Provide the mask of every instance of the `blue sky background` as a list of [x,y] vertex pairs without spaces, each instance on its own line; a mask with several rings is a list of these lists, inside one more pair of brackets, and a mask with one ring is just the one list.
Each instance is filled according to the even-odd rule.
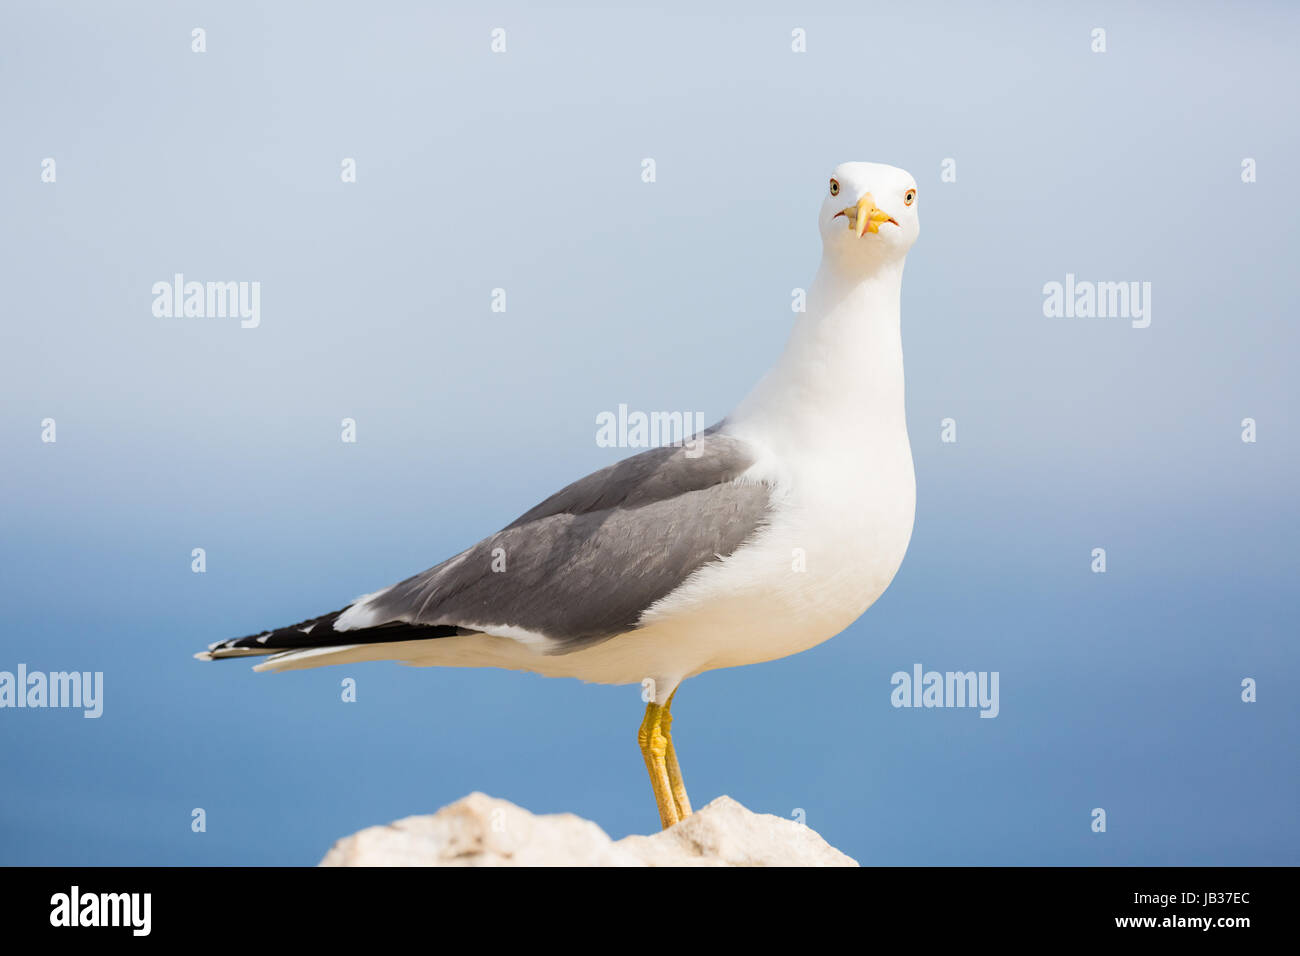
[[[904,279],[904,340],[919,509],[910,552],[891,590],[840,637],[796,658],[691,679],[675,702],[677,741],[694,801],[727,793],[758,812],[806,811],[808,824],[865,864],[1300,864],[1295,543],[1297,539],[1297,105],[1299,10],[1288,4],[932,5],[736,5],[715,16],[665,10],[277,3],[7,4],[0,16],[0,274],[5,292],[0,360],[0,669],[104,671],[105,713],[0,709],[0,864],[315,864],[336,838],[483,790],[539,812],[576,811],[618,837],[658,826],[635,737],[639,692],[512,673],[363,665],[273,676],[190,659],[208,642],[298,620],[430,566],[505,524],[564,483],[629,453],[595,445],[595,415],[618,406],[725,414],[777,356],[791,323],[790,290],[809,283],[820,253],[815,220],[828,170],[845,159],[895,163],[918,178],[922,229]],[[927,669],[1000,671],[1002,714],[891,708],[889,676],[920,661]],[[260,280],[262,327],[245,331],[235,319],[155,319],[150,286],[178,271],[195,280]],[[1069,272],[1088,280],[1152,282],[1152,322],[1043,318],[1041,287]],[[489,53],[489,30],[506,28],[508,53]],[[340,183],[341,158],[357,158],[358,182]],[[339,441],[341,418],[358,420],[358,443]],[[207,549],[207,574],[190,573],[191,548]],[[1108,573],[1090,573],[1092,548],[1107,548]],[[943,417],[958,420],[958,443],[939,442]],[[1240,702],[1242,678],[1258,680],[1258,703]],[[489,311],[492,288],[507,288],[508,312]],[[192,27],[207,29],[207,53],[190,52]],[[1257,159],[1258,183],[1241,183],[1242,158]],[[1108,810],[1107,833],[1090,831],[1092,807]],[[1258,420],[1258,443],[1239,440],[1244,417]],[[58,420],[57,444],[39,440],[44,417]],[[790,52],[793,28],[807,29],[808,53]],[[1107,29],[1107,53],[1090,52],[1092,28]],[[40,182],[42,158],[57,159],[57,183]],[[190,832],[192,808],[207,810],[207,833]],[[346,676],[358,680],[358,702],[339,701]],[[640,181],[642,158],[657,160],[657,183]]]

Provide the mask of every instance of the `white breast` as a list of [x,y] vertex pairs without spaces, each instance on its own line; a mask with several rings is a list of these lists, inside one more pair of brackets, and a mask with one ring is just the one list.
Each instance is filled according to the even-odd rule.
[[915,482],[906,433],[886,451],[877,445],[869,468],[858,454],[842,454],[830,462],[808,454],[780,487],[770,524],[735,554],[700,571],[646,615],[644,621],[691,662],[691,672],[770,660],[804,650],[833,637],[855,620],[886,590],[901,564],[911,536],[915,504]]

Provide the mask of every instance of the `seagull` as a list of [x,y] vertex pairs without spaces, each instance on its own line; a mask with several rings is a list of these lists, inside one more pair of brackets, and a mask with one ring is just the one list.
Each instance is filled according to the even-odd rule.
[[646,707],[637,735],[664,830],[692,813],[671,733],[673,697],[683,680],[708,670],[770,661],[809,649],[840,633],[881,596],[899,570],[913,530],[916,482],[905,418],[899,299],[905,258],[919,233],[916,180],[904,170],[884,164],[852,162],[834,168],[818,211],[822,259],[780,359],[726,419],[680,442],[647,450],[569,484],[495,534],[436,566],[316,618],[209,646],[195,657],[205,660],[261,656],[257,671],[280,671],[362,661],[393,660],[414,666],[498,667],[605,684],[640,684]]

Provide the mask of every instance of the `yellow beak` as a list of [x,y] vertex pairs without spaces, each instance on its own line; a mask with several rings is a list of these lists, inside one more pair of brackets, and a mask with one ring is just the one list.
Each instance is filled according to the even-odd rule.
[[881,224],[887,222],[898,225],[897,221],[883,211],[876,207],[872,194],[868,192],[861,197],[856,205],[852,207],[847,207],[836,214],[835,218],[842,216],[849,217],[849,229],[854,232],[859,239],[867,232],[878,233]]

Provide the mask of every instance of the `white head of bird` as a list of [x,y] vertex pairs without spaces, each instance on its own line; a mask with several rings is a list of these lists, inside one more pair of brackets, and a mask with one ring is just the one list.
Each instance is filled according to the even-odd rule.
[[836,167],[829,178],[819,216],[825,261],[851,273],[869,273],[885,263],[902,261],[919,234],[918,191],[915,179],[905,170],[885,164],[848,161]]

